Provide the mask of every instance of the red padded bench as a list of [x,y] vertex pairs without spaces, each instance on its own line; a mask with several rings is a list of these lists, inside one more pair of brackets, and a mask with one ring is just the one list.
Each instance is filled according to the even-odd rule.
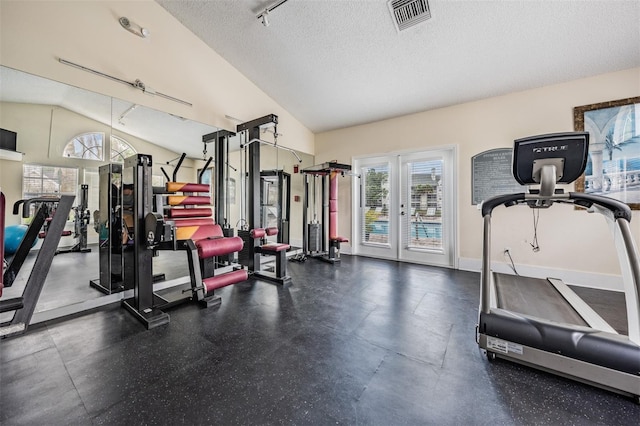
[[278,228],[271,227],[269,228],[256,228],[250,231],[250,236],[255,239],[262,239],[262,244],[256,248],[256,251],[262,254],[275,256],[275,279],[285,281],[290,280],[290,278],[287,274],[287,264],[286,253],[290,248],[290,244],[266,242],[266,236],[274,236],[278,234]]

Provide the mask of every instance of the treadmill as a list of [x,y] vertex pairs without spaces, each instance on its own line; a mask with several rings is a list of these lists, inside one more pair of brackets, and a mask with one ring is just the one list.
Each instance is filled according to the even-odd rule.
[[[539,189],[531,189],[527,192],[503,195],[486,200],[482,205],[482,213],[484,222],[480,304],[476,338],[489,359],[502,358],[596,386],[628,396],[640,404],[640,262],[637,248],[630,230],[631,211],[626,204],[610,198],[591,194],[568,192],[556,188],[556,183],[571,183],[584,172],[588,156],[589,133],[584,132],[568,132],[536,136],[515,140],[513,156],[513,175],[521,185],[540,185]],[[492,272],[491,267],[491,215],[494,208],[501,206],[509,207],[521,205],[533,208],[551,208],[554,203],[569,203],[603,215],[612,231],[623,279],[628,326],[626,335],[618,333],[561,280],[552,278],[542,279]]]

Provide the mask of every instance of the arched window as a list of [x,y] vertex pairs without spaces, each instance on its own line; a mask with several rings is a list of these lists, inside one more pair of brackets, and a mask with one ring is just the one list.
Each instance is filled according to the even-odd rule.
[[90,160],[103,161],[104,157],[103,153],[104,139],[104,132],[89,132],[75,136],[72,140],[70,140],[66,145],[63,153],[64,157]]
[[128,157],[137,153],[136,151],[130,144],[120,137],[112,135],[111,138],[111,162],[124,163],[124,159]]

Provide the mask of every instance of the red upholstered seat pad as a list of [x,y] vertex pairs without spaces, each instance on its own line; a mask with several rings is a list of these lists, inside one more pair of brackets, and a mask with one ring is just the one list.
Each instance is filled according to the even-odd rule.
[[347,242],[349,241],[348,238],[344,237],[342,237],[338,236],[330,239],[333,241],[343,242]]
[[283,250],[287,250],[291,247],[290,246],[289,244],[270,243],[260,246],[261,250],[265,251],[269,251],[278,252]]
[[[72,235],[72,231],[67,230],[61,232],[61,236],[68,236]],[[38,238],[40,239],[44,239],[46,236],[46,232],[41,232],[38,234]]]

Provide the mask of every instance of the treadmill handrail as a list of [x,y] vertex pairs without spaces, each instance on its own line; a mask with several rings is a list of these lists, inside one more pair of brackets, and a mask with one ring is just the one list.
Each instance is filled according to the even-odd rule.
[[515,193],[503,195],[496,196],[482,202],[482,216],[484,217],[491,214],[494,208],[501,205],[505,204],[516,203],[525,200],[527,194],[523,192],[524,193]]
[[[616,219],[620,218],[630,222],[632,217],[631,210],[627,204],[611,198],[598,195],[572,192],[568,192],[568,198],[574,204],[588,208],[595,204],[611,211]],[[513,193],[494,197],[487,200],[482,203],[482,216],[490,215],[495,207],[502,205],[510,206],[521,202],[542,199],[555,201],[555,200],[567,202],[567,194],[558,194],[546,197],[533,194],[519,193]]]
[[574,204],[576,204],[585,207],[591,207],[592,204],[597,204],[613,212],[614,218],[618,219],[619,218],[624,219],[630,223],[632,215],[630,207],[626,204],[620,201],[608,197],[590,194],[571,192],[569,194],[569,199],[574,200]]

